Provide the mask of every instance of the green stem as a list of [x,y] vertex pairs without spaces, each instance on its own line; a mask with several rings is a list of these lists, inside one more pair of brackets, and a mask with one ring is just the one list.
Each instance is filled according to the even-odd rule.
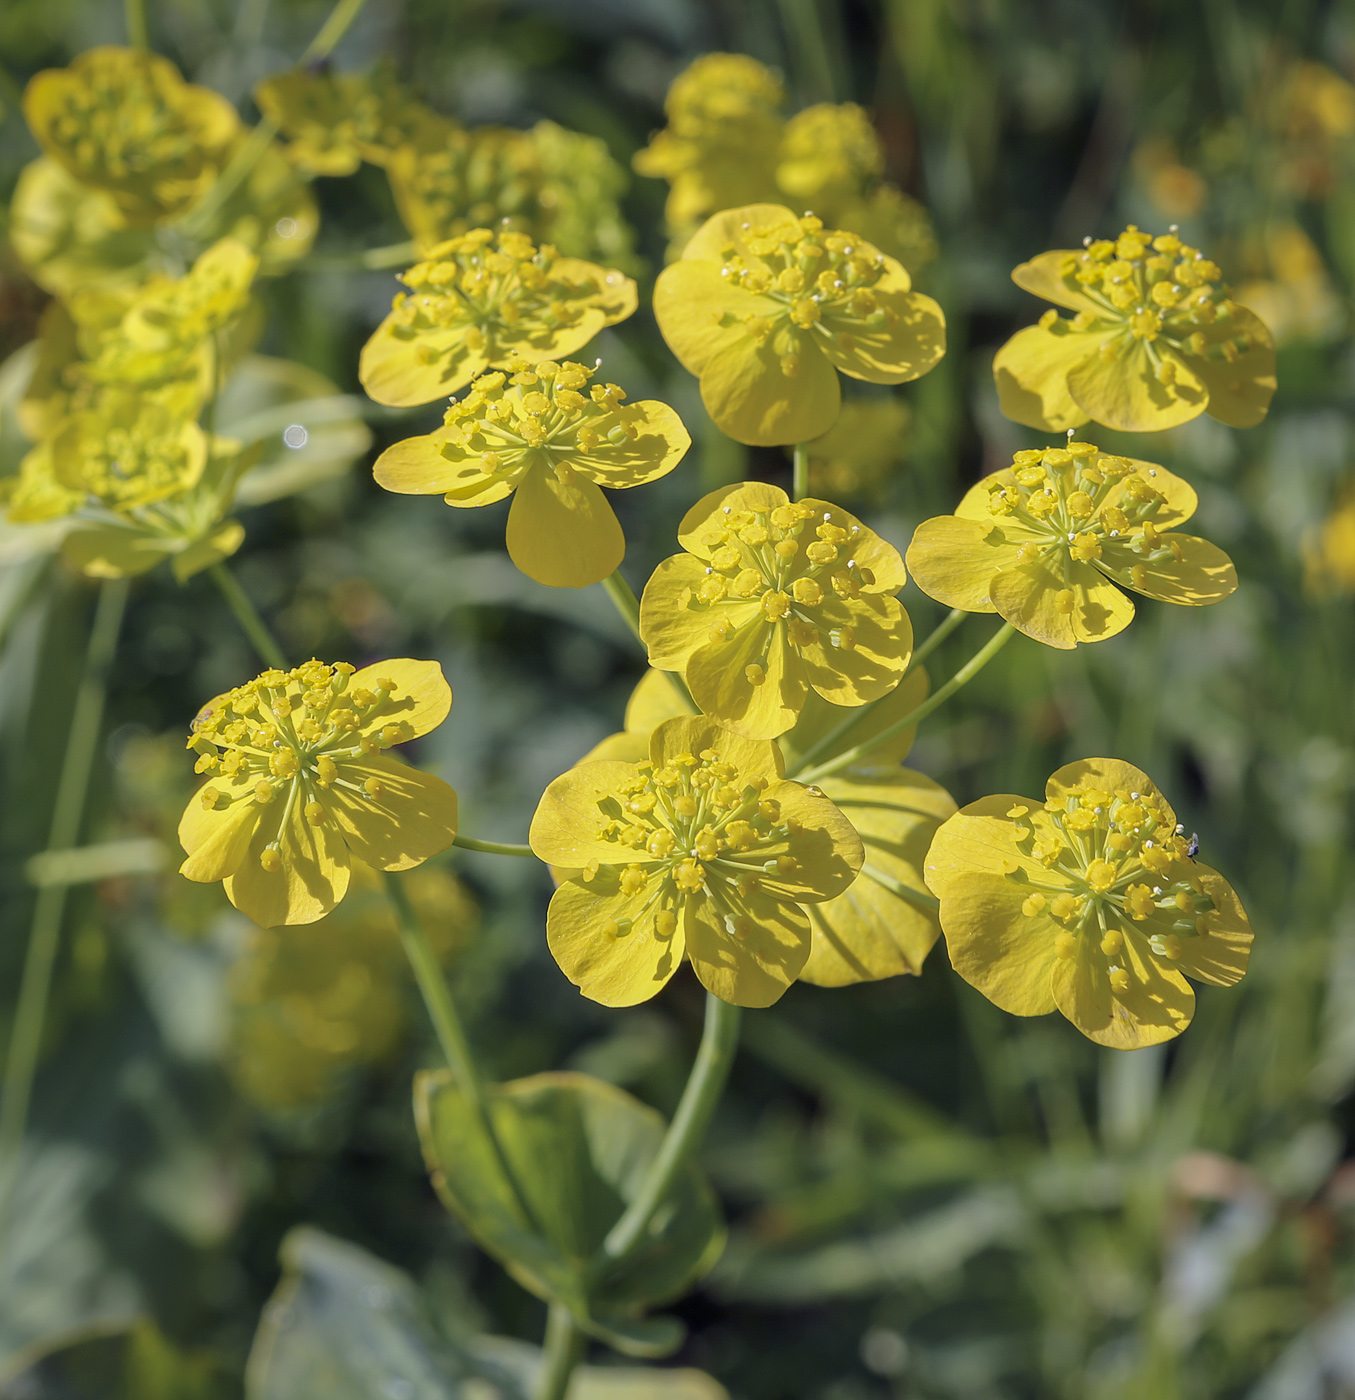
[[[602,581],[618,611],[636,638],[644,646],[639,624],[640,604],[633,590],[618,569]],[[663,672],[680,702],[693,716],[701,713],[683,677],[673,672]]]
[[602,1249],[602,1258],[609,1263],[620,1263],[636,1249],[702,1140],[729,1075],[736,1052],[742,1009],[708,993],[702,1040],[672,1123],[634,1199],[606,1237]]
[[794,444],[792,463],[792,499],[796,501],[803,500],[809,493],[810,486],[809,477],[809,451],[807,441]]
[[417,244],[412,240],[406,240],[400,243],[383,246],[355,253],[311,254],[294,266],[300,271],[336,271],[381,270],[406,266],[417,259]]
[[914,670],[921,664],[943,643],[970,614],[959,608],[952,610],[948,615],[915,649],[909,663],[908,672]]
[[339,0],[333,10],[301,57],[297,66],[304,68],[328,56],[341,40],[363,7],[365,0]]
[[925,912],[934,913],[939,912],[939,900],[934,896],[924,891],[920,891],[904,884],[891,875],[867,863],[862,866],[860,873],[875,882],[900,899]]
[[208,571],[257,653],[266,664],[280,670],[290,669],[285,654],[240,584],[224,563],[219,561],[210,566]]
[[[58,883],[38,890],[5,1067],[0,1112],[0,1242],[4,1236],[13,1199],[35,1072],[39,1055],[54,964],[59,944],[68,886]],[[101,586],[59,776],[46,850],[57,851],[74,847],[79,841],[92,766],[98,749],[106,697],[106,681],[124,616],[129,587],[126,580],[112,580]]]
[[129,45],[135,49],[149,50],[149,42],[145,0],[124,0],[125,23]]
[[458,834],[453,841],[454,846],[478,852],[518,857],[532,857],[534,853],[530,845],[503,843],[477,839]]
[[984,647],[947,682],[919,706],[869,739],[798,775],[798,781],[811,783],[851,766],[871,751],[927,717],[983,669],[1015,633],[1013,625],[1005,622]]
[[551,1303],[543,1348],[543,1359],[532,1400],[566,1400],[574,1372],[582,1355],[583,1338],[570,1312],[563,1304]]

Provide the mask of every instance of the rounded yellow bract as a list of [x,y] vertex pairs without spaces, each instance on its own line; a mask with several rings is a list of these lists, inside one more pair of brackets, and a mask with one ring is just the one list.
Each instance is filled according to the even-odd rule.
[[898,551],[841,508],[816,499],[792,503],[781,489],[758,483],[744,483],[708,494],[691,509],[678,527],[685,553],[664,560],[647,583],[641,603],[640,632],[654,667],[682,671],[700,709],[729,729],[750,738],[772,738],[792,728],[811,689],[837,706],[859,706],[881,698],[900,682],[913,648],[910,618],[893,596],[907,580]]
[[927,883],[940,900],[940,920],[954,970],[997,1005],[1016,1015],[1042,1015],[1057,1008],[1088,1037],[1104,1045],[1130,1050],[1180,1035],[1193,1017],[1195,996],[1185,977],[1220,986],[1233,986],[1245,973],[1253,932],[1232,887],[1217,872],[1194,860],[1173,811],[1145,773],[1116,759],[1090,758],[1064,766],[1049,778],[1045,801],[1002,794],[970,804],[941,825],[925,863]]
[[624,558],[626,538],[600,487],[623,489],[652,481],[672,470],[690,447],[690,438],[674,410],[656,400],[625,404],[625,392],[614,384],[589,384],[595,370],[573,363],[512,361],[508,370],[479,377],[462,400],[452,403],[438,432],[396,443],[377,460],[374,477],[385,489],[406,494],[442,494],[448,506],[482,506],[514,495],[507,525],[507,550],[517,567],[540,583],[558,587],[584,587],[611,575]]
[[1228,556],[1209,542],[1174,531],[1196,510],[1196,494],[1188,484],[1158,465],[1103,453],[1091,444],[1069,441],[1066,446],[1017,452],[1012,468],[995,473],[970,489],[953,516],[936,517],[919,525],[907,554],[908,568],[923,591],[949,606],[973,612],[995,612],[1034,640],[1062,649],[1115,636],[1133,620],[1134,604],[1115,584],[1160,601],[1196,606],[1221,601],[1237,588],[1236,572]]
[[547,937],[554,958],[584,995],[609,1006],[634,1005],[657,994],[687,957],[703,985],[718,998],[747,1007],[774,1003],[803,969],[810,951],[811,929],[803,905],[833,898],[849,885],[862,865],[862,845],[850,823],[820,792],[786,780],[775,744],[738,738],[703,717],[667,719],[650,736],[648,762],[587,761],[552,782],[532,819],[530,842],[539,859],[570,873],[553,896],[547,916]]
[[1232,300],[1218,267],[1172,232],[1155,238],[1131,225],[1115,240],[1088,241],[1085,250],[1053,250],[1017,267],[1011,276],[1020,287],[1075,313],[1067,320],[1050,308],[1035,325],[1017,333],[999,351],[993,363],[1002,412],[1017,422],[1053,431],[1075,428],[1090,420],[1121,431],[1158,431],[1184,423],[1204,413],[1234,427],[1252,427],[1264,418],[1276,387],[1274,343],[1269,330],[1254,313]]
[[937,303],[913,291],[907,270],[854,233],[826,229],[812,214],[799,218],[780,205],[762,204],[727,210],[710,218],[687,244],[681,259],[664,270],[655,286],[654,309],[663,337],[683,365],[700,379],[702,399],[718,427],[737,440],[752,445],[790,444],[819,437],[831,427],[841,402],[837,371],[873,383],[894,384],[917,378],[935,366],[945,351],[945,320]]
[[144,50],[109,46],[84,51],[65,69],[44,70],[33,77],[25,92],[22,110],[43,151],[83,184],[109,192],[123,215],[133,221],[150,221],[182,212],[196,202],[213,182],[240,130],[239,118],[233,105],[213,90],[185,82],[173,62]]
[[204,884],[220,880],[233,904],[262,927],[314,922],[340,903],[347,889],[352,857],[378,869],[407,870],[453,844],[458,806],[452,787],[389,756],[384,750],[429,732],[448,715],[452,694],[436,662],[396,659],[355,671],[347,662],[329,666],[314,660],[289,672],[273,670],[209,703],[196,718],[188,746],[199,753],[196,767],[208,780],[190,802],[178,829],[187,857],[180,872]]
[[537,247],[525,234],[477,229],[429,248],[425,259],[400,276],[410,291],[397,295],[391,310],[363,349],[359,370],[362,386],[375,401],[396,407],[423,404],[457,391],[487,369],[517,359],[533,362],[575,353],[605,327],[629,317],[638,305],[635,283],[621,273],[573,258],[561,258],[550,246]]

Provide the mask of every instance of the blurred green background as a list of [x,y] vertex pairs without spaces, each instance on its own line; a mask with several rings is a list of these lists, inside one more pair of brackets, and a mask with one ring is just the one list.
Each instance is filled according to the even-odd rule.
[[[1355,1395],[1355,1166],[1355,864],[1349,859],[1355,763],[1355,478],[1351,296],[1355,274],[1355,4],[1274,0],[370,0],[334,56],[341,71],[384,57],[430,104],[471,127],[551,122],[602,139],[625,179],[643,310],[597,342],[610,379],[679,408],[698,445],[671,477],[619,499],[634,586],[671,550],[678,515],[709,486],[745,475],[789,482],[785,454],[720,440],[643,308],[666,245],[663,182],[630,174],[632,157],[661,125],[668,83],[703,51],[745,52],[783,74],[790,113],[817,101],[861,102],[879,132],[887,176],[928,210],[938,251],[916,278],[946,309],[951,350],[934,374],[866,404],[826,469],[844,499],[901,549],[919,520],[951,509],[966,485],[1039,440],[999,416],[989,368],[994,348],[1043,309],[1008,280],[1013,265],[1046,248],[1178,222],[1277,333],[1280,390],[1265,426],[1242,434],[1204,418],[1153,440],[1081,435],[1168,464],[1200,492],[1199,531],[1231,552],[1243,582],[1227,604],[1197,612],[1145,603],[1127,634],[1068,654],[1018,641],[924,728],[910,761],[965,802],[994,791],[1038,795],[1058,764],[1108,754],[1147,769],[1242,896],[1258,933],[1251,972],[1238,991],[1202,989],[1196,1022],[1178,1043],[1128,1054],[1098,1049],[1058,1016],[1023,1022],[997,1012],[951,973],[939,945],[920,976],[832,991],[797,985],[774,1010],[747,1016],[744,1049],[703,1158],[732,1222],[729,1251],[699,1292],[676,1308],[691,1330],[676,1363],[701,1368],[745,1400],[1328,1400]],[[445,1345],[481,1332],[537,1339],[543,1310],[475,1249],[431,1194],[410,1119],[409,1075],[436,1056],[380,903],[357,895],[320,933],[251,930],[219,893],[164,872],[76,886],[68,916],[15,1223],[0,1269],[0,1395],[236,1396],[287,1231],[312,1225],[410,1274]],[[263,288],[269,324],[261,349],[329,376],[374,443],[347,473],[247,511],[237,574],[295,656],[435,656],[455,689],[454,713],[418,756],[459,790],[467,832],[519,841],[545,783],[616,727],[642,661],[601,589],[550,591],[517,574],[502,553],[502,509],[458,513],[375,489],[371,454],[437,420],[436,410],[380,411],[360,394],[356,356],[396,289],[391,274],[344,265],[406,236],[380,170],[313,183],[322,216],[313,254]],[[671,1112],[699,1029],[700,989],[684,976],[650,1006],[611,1012],[582,1000],[550,961],[543,935],[545,872],[460,850],[423,888],[489,1072],[504,1078],[567,1065],[605,1077]],[[255,658],[205,575],[179,588],[163,570],[134,583],[86,836],[166,840],[193,782],[182,736],[202,700],[256,672]],[[7,1033],[32,903],[24,863],[42,844],[94,591],[55,561],[41,532],[9,526],[0,535],[0,1044]],[[254,120],[253,83],[293,63],[328,11],[307,0],[150,0],[151,43]],[[16,107],[28,76],[127,34],[115,0],[6,0],[0,7],[0,195],[38,152]],[[0,251],[0,354],[31,340],[46,296]],[[476,1392],[374,1368],[331,1396],[419,1400]],[[949,675],[992,629],[972,619],[929,665]],[[58,1338],[97,1335],[72,1361],[29,1367]],[[903,597],[922,635],[943,612],[910,585]],[[305,1235],[318,1289],[336,1245]],[[337,455],[363,447],[356,422]]]

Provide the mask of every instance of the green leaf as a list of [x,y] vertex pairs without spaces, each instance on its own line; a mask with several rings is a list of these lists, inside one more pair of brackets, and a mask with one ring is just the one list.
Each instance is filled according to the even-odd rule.
[[616,1087],[577,1073],[544,1074],[492,1087],[488,1092],[494,1129],[507,1166],[506,1172],[450,1072],[419,1074],[415,1087],[415,1110],[425,1156],[441,1199],[474,1236],[527,1290],[569,1306],[582,1326],[630,1355],[662,1355],[678,1341],[671,1327],[636,1326],[643,1308],[678,1296],[713,1265],[724,1245],[724,1230],[715,1198],[695,1167],[688,1167],[668,1205],[659,1213],[643,1246],[619,1268],[604,1273],[593,1266],[606,1235],[635,1195],[665,1133],[661,1117]]

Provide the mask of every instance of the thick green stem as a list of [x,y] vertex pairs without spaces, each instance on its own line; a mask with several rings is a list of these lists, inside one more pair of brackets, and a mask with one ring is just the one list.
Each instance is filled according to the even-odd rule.
[[518,857],[532,857],[534,853],[529,845],[502,843],[477,839],[458,834],[453,843],[456,847],[484,853]]
[[[61,883],[38,890],[4,1074],[0,1114],[0,1246],[3,1242],[12,1203],[35,1071],[39,1055],[54,964],[59,945],[68,885]],[[79,841],[93,762],[98,749],[106,697],[106,680],[123,620],[129,586],[125,579],[103,583],[95,614],[59,777],[46,850],[59,852],[75,846]]]
[[952,610],[944,620],[915,648],[908,667],[909,672],[917,668],[953,633],[970,613],[958,608]]
[[693,1067],[671,1125],[634,1199],[606,1237],[601,1256],[608,1264],[622,1261],[641,1243],[657,1213],[700,1144],[728,1078],[736,1052],[742,1009],[708,993],[703,1035]]
[[[635,593],[618,569],[603,580],[603,584],[621,616],[637,639],[644,646],[639,627],[640,605]],[[675,694],[685,708],[693,715],[701,713],[683,677],[673,672],[664,672]]]
[[809,451],[807,442],[794,444],[792,463],[792,499],[796,501],[802,500],[809,495],[810,486],[809,475]]
[[820,764],[797,775],[799,782],[811,783],[853,765],[874,749],[926,718],[983,669],[1015,633],[1014,627],[1006,622],[983,648],[944,685],[913,710],[869,739]]
[[210,566],[208,572],[224,597],[249,640],[262,660],[271,667],[282,670],[289,669],[286,654],[235,577],[222,561]]
[[582,1354],[583,1337],[568,1309],[563,1304],[553,1303],[550,1307],[543,1349],[543,1360],[532,1400],[567,1400],[572,1378]]
[[149,41],[145,0],[124,0],[125,24],[129,46],[144,50],[150,49]]

